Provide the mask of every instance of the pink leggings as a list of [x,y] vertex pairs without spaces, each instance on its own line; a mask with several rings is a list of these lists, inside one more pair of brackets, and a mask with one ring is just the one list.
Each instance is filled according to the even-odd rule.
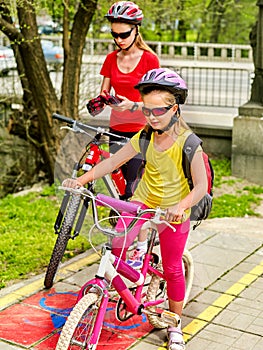
[[[172,224],[176,229],[175,233],[168,225],[162,224],[158,225],[158,229],[159,235],[162,260],[163,267],[167,282],[167,294],[169,299],[178,302],[184,300],[185,294],[185,280],[183,272],[182,259],[183,254],[190,228],[190,219],[181,224]],[[130,246],[138,234],[142,225],[146,221],[139,220],[126,237],[126,240],[124,244],[124,237],[118,237],[113,240],[113,253],[125,260],[128,247]],[[122,219],[124,219],[125,225],[128,225],[131,221],[131,215],[127,213],[122,213]],[[121,232],[123,229],[123,222],[120,218],[115,229]],[[147,208],[144,204],[142,208]],[[149,217],[150,215],[145,216],[143,217]]]

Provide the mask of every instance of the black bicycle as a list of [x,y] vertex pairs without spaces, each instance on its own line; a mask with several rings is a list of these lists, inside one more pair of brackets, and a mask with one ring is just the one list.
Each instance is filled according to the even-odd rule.
[[[49,263],[46,272],[44,280],[44,286],[48,288],[52,287],[59,265],[64,255],[69,239],[75,239],[80,233],[90,202],[89,198],[85,198],[82,202],[80,197],[69,192],[65,191],[63,199],[55,221],[54,227],[57,237]],[[116,144],[123,145],[127,143],[128,139],[111,133],[100,127],[96,128],[91,126],[69,118],[59,114],[53,114],[53,118],[63,122],[67,124],[66,128],[76,133],[83,133],[89,136],[91,131],[95,133],[90,142],[86,145],[84,153],[74,165],[72,173],[72,178],[76,178],[79,172],[84,173],[88,171],[100,161],[105,158],[110,157],[110,153],[100,146],[109,144],[105,137],[113,136],[119,138]],[[110,176],[105,176],[103,180],[110,195],[115,198],[119,198],[119,195],[123,195],[125,191],[125,181],[120,169],[116,169]],[[94,194],[94,183],[89,183],[86,188]]]

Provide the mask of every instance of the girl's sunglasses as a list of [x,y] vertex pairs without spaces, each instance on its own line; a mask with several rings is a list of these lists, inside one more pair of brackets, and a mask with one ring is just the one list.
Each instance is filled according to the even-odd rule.
[[131,34],[133,30],[136,27],[132,27],[130,31],[119,33],[115,33],[117,32],[111,31],[111,33],[112,37],[116,39],[119,37],[119,38],[124,39],[128,38]]
[[168,105],[170,106],[163,107],[159,107],[153,108],[151,109],[143,106],[142,108],[142,112],[146,117],[150,117],[151,114],[153,114],[153,116],[158,117],[164,115],[168,111],[175,105]]

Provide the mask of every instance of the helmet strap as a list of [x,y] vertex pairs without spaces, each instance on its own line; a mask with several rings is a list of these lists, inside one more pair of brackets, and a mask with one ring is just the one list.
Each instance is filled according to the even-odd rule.
[[156,130],[159,135],[164,133],[164,132],[169,130],[178,120],[177,114],[177,110],[176,113],[171,117],[170,121],[166,127],[162,129],[156,129],[155,132]]

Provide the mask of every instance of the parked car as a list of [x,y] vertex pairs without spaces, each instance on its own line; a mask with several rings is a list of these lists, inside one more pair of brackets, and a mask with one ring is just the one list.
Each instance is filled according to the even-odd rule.
[[0,76],[7,76],[10,70],[15,70],[17,66],[16,63],[13,50],[9,47],[0,45]]
[[62,47],[56,46],[54,44],[51,40],[41,40],[41,43],[43,51],[47,64],[55,69],[55,70],[59,70],[62,66],[64,58],[64,54],[63,49]]
[[54,30],[52,26],[50,25],[39,25],[38,28],[38,34],[40,34],[49,35],[54,33]]

